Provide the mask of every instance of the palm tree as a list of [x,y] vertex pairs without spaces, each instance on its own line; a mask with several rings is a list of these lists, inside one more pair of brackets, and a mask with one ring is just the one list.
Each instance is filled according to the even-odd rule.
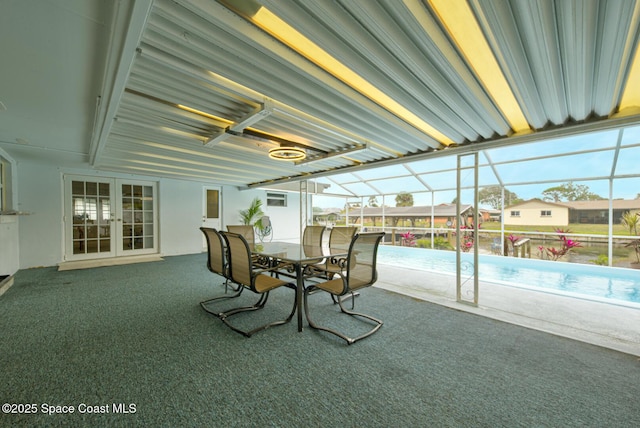
[[240,210],[239,213],[241,222],[245,225],[253,225],[261,229],[261,220],[265,213],[262,210],[262,200],[257,197],[253,199],[248,209]]
[[629,235],[637,235],[637,227],[640,222],[640,218],[637,213],[628,211],[623,214],[621,220],[621,224],[625,227],[629,229]]

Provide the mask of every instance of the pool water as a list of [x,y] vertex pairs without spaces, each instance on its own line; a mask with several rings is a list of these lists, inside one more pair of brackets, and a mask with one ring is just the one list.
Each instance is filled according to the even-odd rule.
[[[479,255],[479,280],[529,288],[536,288],[557,293],[575,295],[617,303],[631,302],[640,304],[640,272],[633,269],[618,268],[533,259],[527,259],[490,255]],[[377,263],[454,275],[456,274],[456,252],[450,251],[391,246],[380,246]],[[463,253],[462,257],[463,265],[467,266],[473,262],[473,254]]]

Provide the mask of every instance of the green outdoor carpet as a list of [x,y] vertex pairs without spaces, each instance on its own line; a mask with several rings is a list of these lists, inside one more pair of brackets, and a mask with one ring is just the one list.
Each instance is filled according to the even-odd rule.
[[[0,365],[2,369],[1,402],[17,405],[3,408],[0,426],[96,426],[329,427],[640,427],[640,362],[637,357],[468,314],[374,288],[363,290],[355,308],[386,321],[380,332],[351,346],[331,335],[306,328],[299,334],[294,323],[268,329],[248,339],[234,332],[199,307],[200,301],[225,292],[221,279],[206,270],[205,254],[169,257],[160,262],[60,272],[53,268],[31,269],[17,272],[14,285],[0,298]],[[250,325],[287,316],[294,294],[293,290],[283,288],[275,291],[263,311],[236,316],[239,325]],[[354,331],[361,325],[338,312],[327,294],[314,294],[310,299],[316,321]],[[74,413],[43,415],[43,410],[70,410],[51,406],[73,406]],[[253,302],[258,297],[247,291],[241,303]],[[27,409],[24,404],[36,414],[4,413],[5,409],[23,412]],[[238,299],[218,305],[222,309],[239,304]]]

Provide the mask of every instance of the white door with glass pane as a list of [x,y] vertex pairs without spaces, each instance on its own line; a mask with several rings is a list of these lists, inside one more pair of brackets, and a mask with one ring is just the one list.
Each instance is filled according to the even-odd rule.
[[76,176],[64,176],[65,193],[65,260],[79,260],[154,253],[157,253],[157,233],[155,183],[129,180]]
[[[221,203],[221,191],[220,187],[215,187],[205,186],[203,189],[203,206],[202,227],[214,228],[219,231],[221,227],[220,205]],[[203,234],[203,248],[207,247],[206,239]]]

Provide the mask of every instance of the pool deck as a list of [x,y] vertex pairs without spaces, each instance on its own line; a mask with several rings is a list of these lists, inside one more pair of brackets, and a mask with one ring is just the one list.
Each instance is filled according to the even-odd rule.
[[545,292],[481,281],[479,285],[479,301],[477,307],[462,303],[456,302],[456,280],[455,276],[378,264],[378,276],[377,287],[441,305],[529,328],[538,330],[626,353],[640,357],[640,308],[635,308],[565,296]]

